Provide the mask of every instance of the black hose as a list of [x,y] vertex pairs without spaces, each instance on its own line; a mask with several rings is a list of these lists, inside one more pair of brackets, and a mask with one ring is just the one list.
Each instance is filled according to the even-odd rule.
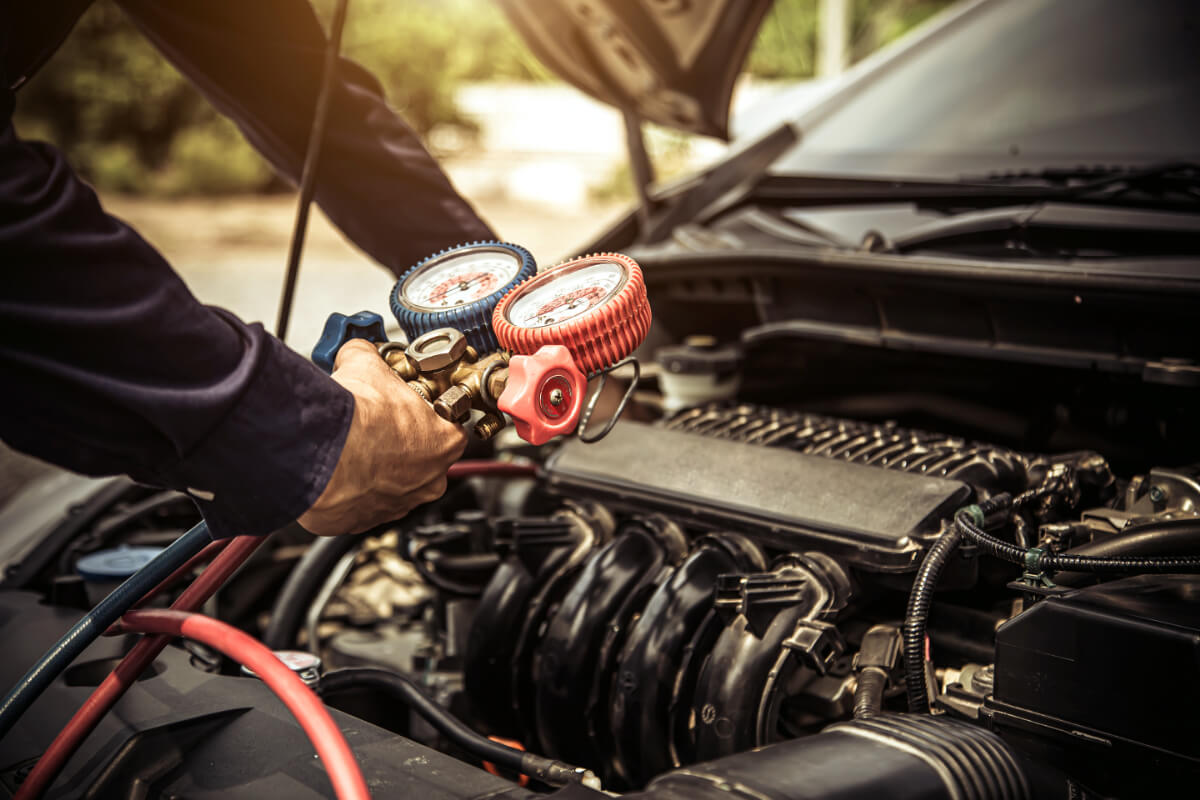
[[101,521],[90,534],[75,542],[69,547],[64,549],[59,558],[58,569],[60,573],[70,573],[76,560],[85,548],[90,551],[100,549],[107,546],[113,536],[140,518],[152,514],[177,503],[188,503],[188,510],[192,519],[199,515],[195,507],[186,494],[172,490],[154,494],[133,504],[119,514]]
[[293,646],[310,604],[333,568],[342,557],[361,542],[366,534],[319,537],[304,554],[283,585],[272,608],[269,621],[262,640],[271,649],[287,649]]
[[97,639],[133,605],[212,541],[207,524],[202,521],[184,534],[114,590],[82,618],[41,657],[7,694],[0,706],[0,739],[8,733],[20,717],[44,691],[70,664],[79,654]]
[[311,204],[315,192],[320,151],[326,125],[348,4],[348,0],[337,0],[325,53],[321,83],[316,100],[313,121],[310,129],[305,158],[302,168],[297,214],[291,239],[287,269],[276,328],[276,336],[282,340],[286,338]]
[[[910,712],[923,714],[931,711],[926,684],[925,669],[925,644],[929,613],[934,593],[941,574],[952,553],[956,550],[964,535],[958,524],[952,524],[935,543],[923,560],[913,583],[903,627],[903,644],[906,690]],[[1000,494],[981,502],[978,506],[969,506],[957,513],[971,512],[978,515],[980,521],[997,512],[1008,508],[1011,503],[1010,495]]]
[[955,514],[955,528],[972,541],[986,554],[1024,566],[1028,572],[1065,571],[1107,574],[1181,573],[1200,572],[1200,556],[1097,556],[1047,553],[1037,548],[1022,548],[996,538],[983,531],[972,517],[979,517],[968,507]]
[[455,745],[481,759],[554,785],[563,785],[567,783],[591,783],[596,780],[590,771],[538,755],[518,750],[491,740],[475,731],[427,696],[417,684],[404,676],[387,670],[375,668],[346,668],[333,671],[322,676],[318,690],[323,697],[354,689],[365,688],[383,692],[407,705]]
[[[1152,525],[1079,546],[1068,551],[1063,555],[1103,558],[1134,556],[1157,556],[1175,553],[1200,553],[1200,526],[1190,519],[1178,521]],[[1060,585],[1073,586],[1079,584],[1087,577],[1089,573],[1064,571],[1056,574],[1053,580]]]
[[930,711],[925,672],[925,643],[929,611],[935,589],[943,569],[963,537],[957,526],[950,526],[939,538],[923,559],[911,589],[903,629],[903,645],[907,699],[910,712],[925,714]]
[[[426,582],[448,593],[469,597],[481,596],[489,579],[499,565],[499,556],[494,553],[448,554],[437,551],[436,558],[430,558],[424,551],[431,548],[422,547],[410,553],[409,561]],[[458,572],[460,578],[475,578],[475,582],[468,583],[446,574]]]
[[853,700],[853,716],[857,719],[861,719],[881,713],[883,696],[888,680],[887,672],[880,667],[870,666],[862,670],[859,674]]

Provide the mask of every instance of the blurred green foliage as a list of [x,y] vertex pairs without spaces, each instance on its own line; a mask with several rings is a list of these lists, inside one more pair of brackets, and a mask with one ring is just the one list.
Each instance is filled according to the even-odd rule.
[[[79,171],[101,189],[159,195],[212,194],[280,188],[280,181],[227,120],[219,116],[134,28],[111,0],[96,0],[58,53],[19,94],[16,125],[25,137],[48,139],[64,150]],[[455,88],[464,81],[549,81],[555,79],[532,55],[491,0],[352,0],[342,51],[378,75],[390,101],[423,137],[444,126],[470,136],[475,125],[459,113],[454,101]],[[747,71],[763,79],[798,79],[814,74],[818,0],[776,0],[749,58]],[[854,59],[864,56],[948,4],[949,0],[854,0],[852,41]],[[312,0],[322,20],[329,20],[335,0]]]
[[24,137],[49,140],[62,149],[82,175],[102,189],[154,194],[207,193],[266,189],[275,179],[271,170],[240,136],[232,123],[217,114],[188,82],[171,67],[109,0],[94,3],[58,52],[18,94],[16,125]]
[[[747,60],[746,70],[755,77],[778,80],[811,77],[816,73],[817,28],[819,0],[776,0],[759,30],[758,37]],[[857,61],[897,38],[935,13],[951,4],[952,0],[853,0],[850,37],[851,61]]]

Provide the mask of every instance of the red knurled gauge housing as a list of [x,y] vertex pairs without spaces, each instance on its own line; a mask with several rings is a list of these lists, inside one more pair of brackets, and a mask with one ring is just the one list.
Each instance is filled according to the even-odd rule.
[[622,254],[602,253],[573,259],[541,272],[513,288],[493,311],[493,329],[500,345],[511,352],[508,383],[498,402],[499,408],[512,416],[519,435],[534,444],[541,444],[554,436],[572,432],[578,424],[588,377],[599,375],[633,353],[650,328],[651,313],[641,268],[634,260]]

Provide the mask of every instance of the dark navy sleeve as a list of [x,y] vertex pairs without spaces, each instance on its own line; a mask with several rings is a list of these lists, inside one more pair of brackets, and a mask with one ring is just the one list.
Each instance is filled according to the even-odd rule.
[[[158,48],[199,88],[216,108],[234,120],[251,143],[283,174],[295,182],[299,180],[322,71],[326,35],[307,0],[118,0],[119,4]],[[340,60],[319,165],[316,200],[333,222],[359,247],[397,274],[431,253],[465,241],[494,237],[490,229],[458,194],[412,130],[388,107],[380,84],[360,66],[345,58]]]
[[227,312],[200,304],[157,252],[124,223],[104,213],[93,191],[78,179],[60,154],[50,146],[20,141],[11,124],[12,94],[0,92],[0,436],[15,448],[85,474],[125,473],[142,482],[187,491],[196,499],[215,537],[268,533],[302,514],[318,497],[336,465],[353,414],[354,400],[346,390],[255,324],[246,325]]

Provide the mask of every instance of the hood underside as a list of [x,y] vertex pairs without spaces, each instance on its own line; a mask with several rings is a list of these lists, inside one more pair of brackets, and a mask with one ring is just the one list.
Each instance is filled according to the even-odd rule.
[[557,4],[539,0],[499,0],[510,19],[538,57],[558,75],[593,97],[649,121],[693,133],[728,139],[728,112],[734,82],[772,0],[566,0]]

